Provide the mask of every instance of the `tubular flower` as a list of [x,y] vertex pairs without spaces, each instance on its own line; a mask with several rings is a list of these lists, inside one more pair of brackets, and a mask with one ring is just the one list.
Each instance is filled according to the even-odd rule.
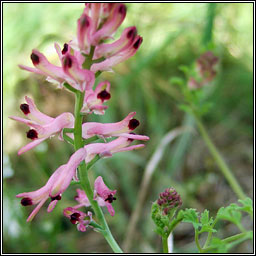
[[[101,157],[111,157],[113,153],[128,151],[144,147],[146,145],[142,144],[130,146],[128,146],[132,143],[133,139],[122,137],[120,137],[108,143],[95,143],[89,144],[85,146],[84,147],[86,151],[86,156],[85,160],[87,164],[88,163],[97,155]],[[145,138],[146,136],[148,140],[148,138],[146,135]]]
[[[112,203],[112,202],[117,199],[113,196],[116,194],[116,190],[111,190],[105,185],[103,180],[101,176],[100,176],[95,180],[94,187],[94,200],[96,200],[99,204],[102,207],[106,206],[111,216],[114,216],[115,212]],[[84,191],[77,189],[78,196],[74,198],[80,203],[72,208],[76,209],[80,208],[84,206],[87,207],[91,205]]]
[[29,119],[26,119],[14,116],[8,117],[14,120],[19,122],[24,123],[30,127],[30,129],[27,133],[27,137],[33,141],[28,144],[20,149],[18,153],[19,155],[35,147],[48,138],[53,136],[58,133],[60,134],[64,128],[72,128],[74,124],[74,116],[70,113],[63,113],[55,118],[50,117],[40,112],[35,105],[33,100],[26,96],[25,99],[27,103],[21,104],[20,108],[25,115]]
[[41,188],[35,191],[31,192],[20,193],[15,197],[22,198],[21,203],[23,206],[34,205],[38,204],[29,216],[27,220],[28,222],[32,220],[37,213],[48,198],[51,198],[51,202],[48,207],[47,211],[50,212],[53,210],[59,200],[61,200],[62,193],[67,189],[73,177],[78,166],[85,156],[85,151],[82,147],[74,153],[70,158],[67,164],[60,166],[51,176],[45,185]]
[[96,90],[90,89],[86,90],[82,109],[81,110],[82,113],[90,113],[94,112],[96,114],[103,115],[108,106],[105,106],[102,104],[111,98],[110,89],[110,84],[108,81],[104,81],[104,82],[99,83],[95,89]]
[[94,63],[91,68],[91,69],[93,72],[102,71],[111,71],[113,66],[114,66],[126,60],[131,57],[136,53],[140,46],[143,40],[141,36],[137,35],[139,36],[136,36],[132,43],[128,48],[126,47],[122,50],[111,56],[103,61],[98,63]]
[[63,210],[63,212],[64,216],[70,219],[70,221],[72,224],[76,224],[77,226],[78,231],[85,232],[90,223],[91,223],[92,219],[92,213],[88,211],[87,214],[83,212],[79,211],[74,208],[70,207],[68,207]]
[[67,82],[74,88],[83,92],[87,87],[90,88],[93,86],[95,78],[94,73],[88,70],[82,69],[82,65],[85,59],[85,57],[78,51],[73,51],[74,56],[70,54],[70,46],[65,43],[62,51],[60,47],[56,42],[55,44],[55,48],[60,60],[62,64],[62,67],[59,67],[50,63],[44,55],[38,51],[34,49],[32,52],[31,57],[32,62],[35,68],[28,67],[23,65],[19,65],[20,68],[25,70],[46,76],[49,82],[57,83],[60,89],[62,88],[64,83]]
[[137,112],[130,112],[127,117],[121,121],[116,123],[105,123],[87,122],[83,124],[82,128],[82,132],[83,138],[87,139],[93,136],[97,135],[101,137],[109,137],[116,136],[125,137],[131,139],[143,140],[147,140],[150,138],[149,137],[141,135],[137,135],[131,132],[140,124],[138,120],[133,118],[136,113]]

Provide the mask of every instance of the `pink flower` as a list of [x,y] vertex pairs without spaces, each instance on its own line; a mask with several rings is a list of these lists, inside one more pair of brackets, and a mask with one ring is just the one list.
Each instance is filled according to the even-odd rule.
[[[98,45],[100,41],[106,39],[110,37],[115,33],[118,28],[122,23],[126,15],[126,8],[124,4],[116,3],[118,4],[108,4],[107,8],[105,9],[105,13],[104,13],[105,17],[106,18],[102,17],[100,21],[94,18],[95,19],[94,30],[96,26],[97,23],[97,27],[101,27],[96,31],[94,31],[94,32],[91,39],[92,43],[92,45]],[[94,8],[93,4],[89,5]],[[104,7],[103,3],[101,7]],[[104,11],[103,9],[102,9],[103,13]],[[88,8],[89,6],[85,7]],[[106,8],[106,3],[105,6]],[[98,12],[97,15],[98,17]]]
[[128,151],[144,147],[146,145],[142,144],[130,146],[128,146],[132,143],[133,139],[128,138],[124,137],[120,137],[108,143],[95,143],[89,144],[85,146],[84,147],[86,151],[86,156],[85,160],[87,164],[88,163],[97,155],[101,157],[111,157],[113,153]]
[[60,47],[56,42],[55,44],[55,48],[60,60],[62,64],[62,67],[59,67],[50,63],[44,55],[38,51],[34,49],[32,52],[31,57],[32,62],[35,68],[28,67],[23,65],[19,65],[20,68],[25,70],[46,76],[49,82],[57,83],[61,89],[64,83],[65,82],[69,83],[74,88],[83,92],[86,88],[90,88],[93,86],[95,78],[94,73],[88,70],[82,68],[82,65],[85,59],[85,58],[81,53],[77,51],[73,51],[73,55],[70,54],[70,46],[65,43],[62,51]]
[[123,51],[131,46],[137,34],[137,32],[136,27],[129,27],[125,29],[124,29],[120,39],[119,39],[113,43],[109,44],[101,44],[95,47],[94,59],[99,59],[97,58],[105,57],[107,58],[112,56]]
[[108,107],[102,104],[111,98],[110,91],[110,84],[108,81],[104,81],[104,82],[99,83],[95,89],[94,91],[92,88],[85,91],[85,95],[82,109],[81,110],[82,113],[90,113],[95,112],[93,113],[102,115]]
[[87,214],[83,212],[79,211],[74,208],[70,207],[68,207],[63,210],[63,212],[64,216],[70,219],[70,222],[77,225],[77,229],[82,232],[85,232],[90,223],[91,223],[92,219],[92,213],[88,211]]
[[79,202],[80,203],[72,208],[76,209],[80,208],[84,206],[87,207],[91,205],[88,198],[87,197],[84,191],[80,189],[75,190],[77,191],[77,197],[76,195],[75,200]]
[[45,185],[41,188],[35,191],[31,192],[20,193],[15,197],[22,198],[21,203],[23,206],[34,205],[38,204],[29,216],[27,220],[28,222],[31,221],[38,212],[42,206],[46,201],[49,197],[52,200],[48,207],[47,211],[50,212],[53,210],[59,200],[61,200],[62,193],[67,189],[72,179],[75,174],[77,168],[81,161],[83,161],[85,157],[85,151],[82,147],[74,153],[70,158],[67,164],[60,166],[51,176]]
[[[105,185],[103,180],[101,176],[100,176],[95,180],[94,187],[94,200],[96,200],[101,207],[102,207],[106,206],[111,216],[114,216],[115,212],[112,203],[112,202],[117,199],[113,196],[116,194],[116,190],[111,190]],[[76,209],[80,208],[84,206],[87,207],[91,205],[84,191],[77,189],[78,196],[74,198],[80,203],[72,208]]]
[[27,137],[33,141],[20,149],[18,153],[19,155],[35,147],[48,138],[62,132],[63,128],[72,128],[74,124],[74,116],[70,113],[63,113],[55,118],[50,117],[40,112],[35,105],[33,100],[26,96],[25,98],[27,103],[21,104],[20,108],[25,115],[29,119],[25,119],[18,117],[14,116],[8,117],[16,121],[27,124],[31,128],[27,133]]
[[133,134],[132,131],[140,124],[138,120],[133,118],[136,113],[137,112],[131,112],[126,118],[119,122],[115,123],[105,123],[87,122],[83,124],[82,128],[82,132],[83,138],[87,139],[93,136],[97,135],[101,137],[107,137],[118,136],[125,137],[131,139],[143,140],[147,140],[150,138],[146,136]]
[[113,66],[114,66],[126,60],[131,57],[136,53],[140,46],[143,40],[141,36],[137,35],[129,46],[130,47],[124,47],[124,49],[111,56],[103,61],[98,63],[94,63],[91,68],[92,71],[96,73],[98,71],[111,71]]

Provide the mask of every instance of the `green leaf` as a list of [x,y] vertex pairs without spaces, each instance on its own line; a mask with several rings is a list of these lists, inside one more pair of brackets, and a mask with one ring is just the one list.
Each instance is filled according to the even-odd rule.
[[190,113],[191,113],[191,108],[187,105],[183,104],[179,104],[178,107],[179,109],[185,112]]
[[191,209],[185,209],[185,211],[183,213],[183,218],[182,222],[185,222],[192,223],[192,224],[197,231],[201,225],[199,222],[198,217],[199,213],[195,209],[189,208]]
[[185,83],[184,79],[183,79],[179,77],[173,77],[169,79],[169,83],[172,84],[181,86],[185,85]]
[[253,213],[253,209],[252,202],[251,198],[248,197],[242,200],[240,199],[237,201],[242,204],[242,208],[241,206],[239,207],[240,209],[241,210],[246,212],[250,214],[251,216]]
[[236,204],[232,204],[226,207],[221,207],[217,213],[217,218],[220,219],[227,220],[237,225],[240,225],[241,219],[241,213],[240,213],[237,205]]
[[200,223],[201,221],[202,226],[199,232],[199,234],[203,233],[204,232],[217,232],[217,230],[213,229],[213,227],[212,226],[214,221],[212,217],[209,220],[209,212],[206,208],[205,211],[202,213],[201,214]]

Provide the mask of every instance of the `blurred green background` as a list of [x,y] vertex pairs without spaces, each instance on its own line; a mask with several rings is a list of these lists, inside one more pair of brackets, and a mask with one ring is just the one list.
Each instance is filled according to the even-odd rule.
[[[62,45],[74,37],[76,32],[76,22],[83,10],[84,4],[56,3],[3,3],[3,85],[4,113],[3,204],[3,248],[5,253],[69,253],[112,252],[101,235],[91,230],[81,234],[62,214],[64,207],[76,205],[74,200],[76,185],[70,186],[53,212],[48,214],[44,205],[32,223],[26,223],[26,218],[33,208],[22,207],[15,195],[22,192],[35,190],[44,185],[51,173],[60,165],[66,163],[73,150],[71,146],[55,138],[48,140],[33,150],[18,157],[16,151],[28,142],[25,133],[28,128],[7,118],[12,115],[22,116],[18,106],[24,102],[24,95],[32,96],[41,111],[51,116],[55,116],[65,111],[73,112],[75,98],[69,92],[57,89],[42,77],[18,69],[18,64],[32,65],[29,57],[33,48],[40,50],[53,62],[57,61],[57,55],[54,51],[54,41]],[[92,179],[101,174],[109,187],[118,191],[118,200],[113,203],[117,214],[113,217],[106,213],[107,220],[114,235],[120,244],[124,241],[128,222],[135,205],[145,167],[161,139],[167,132],[186,123],[193,127],[193,122],[176,106],[176,88],[169,81],[172,76],[184,76],[179,69],[179,65],[192,65],[205,48],[203,36],[207,36],[207,24],[211,21],[208,3],[129,3],[125,21],[116,35],[120,35],[123,28],[135,25],[143,39],[143,44],[135,56],[114,68],[115,73],[103,73],[99,80],[108,79],[111,83],[111,99],[108,104],[109,108],[104,116],[89,115],[88,120],[107,122],[116,122],[122,119],[131,111],[136,111],[141,124],[136,133],[150,135],[150,140],[142,150],[117,154],[111,158],[100,160],[91,170]],[[216,4],[212,37],[214,51],[220,59],[218,74],[215,84],[208,98],[214,106],[203,120],[210,135],[238,179],[246,194],[252,197],[253,191],[253,15],[253,3],[219,3]],[[183,202],[182,208],[191,207],[201,211],[207,207],[213,216],[219,207],[227,205],[238,200],[219,171],[200,136],[195,130],[192,134],[181,136],[168,146],[153,176],[143,209],[133,237],[131,252],[161,252],[161,240],[153,230],[154,225],[150,217],[151,204],[166,187],[174,186],[181,195]],[[181,224],[174,233],[175,252],[196,253],[192,226]],[[224,237],[235,234],[238,230],[231,224],[223,222],[219,236]],[[248,242],[244,242],[232,250],[242,253],[252,252],[252,245]],[[245,219],[245,224],[250,228],[251,222]]]

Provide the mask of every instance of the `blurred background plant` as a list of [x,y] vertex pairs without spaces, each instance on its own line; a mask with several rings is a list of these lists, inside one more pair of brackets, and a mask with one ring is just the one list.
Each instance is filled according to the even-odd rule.
[[[120,244],[125,240],[130,216],[135,206],[145,168],[163,137],[171,130],[184,124],[193,125],[176,103],[177,91],[170,81],[171,77],[182,77],[183,73],[178,67],[182,65],[191,65],[200,56],[206,28],[210,20],[214,21],[212,40],[219,63],[218,76],[209,96],[212,106],[204,120],[208,132],[248,196],[252,197],[253,191],[253,18],[253,3],[219,3],[215,5],[213,20],[207,3],[135,3],[127,5],[129,12],[122,27],[135,25],[143,38],[143,45],[134,57],[115,68],[116,74],[104,73],[101,79],[107,79],[111,82],[113,98],[107,103],[111,106],[104,116],[92,116],[100,122],[119,121],[132,110],[136,110],[136,117],[142,122],[138,133],[147,134],[151,138],[145,149],[134,152],[120,153],[111,158],[98,162],[93,168],[91,175],[102,175],[110,188],[119,190],[115,203],[116,217],[106,216],[111,229]],[[5,253],[45,253],[112,252],[100,234],[93,232],[79,233],[62,214],[62,209],[74,202],[75,186],[68,189],[62,201],[51,214],[47,214],[44,208],[32,223],[26,224],[26,218],[30,210],[21,206],[15,195],[23,191],[31,191],[40,187],[57,167],[65,162],[72,152],[72,147],[54,138],[38,146],[35,150],[18,157],[17,152],[20,147],[25,144],[25,127],[9,120],[7,116],[20,114],[19,105],[24,102],[24,95],[33,96],[41,111],[55,117],[63,111],[73,111],[72,107],[74,102],[73,96],[64,90],[58,90],[39,76],[30,74],[19,69],[18,64],[31,65],[29,57],[33,48],[40,50],[53,62],[57,61],[53,43],[63,44],[75,36],[76,22],[83,9],[83,4],[53,3],[3,3],[3,107],[3,145],[4,149],[3,166],[3,222],[4,226],[3,247]],[[189,132],[179,137],[166,147],[153,174],[153,179],[145,197],[145,202],[134,232],[130,252],[161,252],[161,239],[153,232],[154,226],[150,216],[150,211],[153,201],[164,188],[174,186],[182,198],[183,204],[182,208],[191,207],[201,212],[207,208],[213,214],[221,207],[238,200],[223,177],[201,138],[197,132]],[[174,233],[174,252],[192,253],[197,251],[193,238],[194,232],[192,227],[185,223],[179,225]],[[224,221],[221,228],[223,237],[238,233],[236,227]],[[253,250],[250,242],[246,241],[231,249],[235,252],[247,253]],[[244,218],[244,226],[252,226],[250,219]]]

